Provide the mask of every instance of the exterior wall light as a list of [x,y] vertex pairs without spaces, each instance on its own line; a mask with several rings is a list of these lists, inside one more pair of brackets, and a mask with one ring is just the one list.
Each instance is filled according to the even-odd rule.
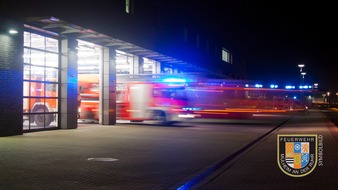
[[18,32],[18,31],[14,29],[10,29],[9,32],[9,34],[17,34]]

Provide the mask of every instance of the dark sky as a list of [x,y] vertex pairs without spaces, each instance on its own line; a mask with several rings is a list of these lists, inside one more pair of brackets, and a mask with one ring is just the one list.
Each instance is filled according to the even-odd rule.
[[[337,6],[331,1],[307,1],[299,0],[295,1],[265,0],[209,0],[205,1],[195,0],[170,0],[166,1],[152,0],[144,0],[143,3],[152,2],[167,12],[174,14],[180,12],[182,17],[188,21],[194,22],[203,28],[218,34],[226,46],[228,44],[233,48],[229,50],[244,57],[249,68],[249,79],[265,82],[276,82],[280,83],[285,82],[296,83],[300,83],[300,73],[297,64],[305,64],[305,83],[318,83],[320,88],[338,92],[338,50],[337,46],[338,42],[338,29],[337,25],[338,15]],[[75,9],[80,6],[82,1],[71,1],[74,5],[69,3],[63,4],[59,1],[49,2],[72,7]],[[30,4],[32,1],[19,0],[16,2],[26,2]],[[97,0],[97,4],[102,0]],[[48,4],[44,5],[54,7]],[[104,3],[110,2],[106,0]]]
[[249,66],[250,79],[275,82],[300,82],[300,72],[297,64],[306,64],[303,70],[307,73],[305,76],[305,82],[310,84],[319,83],[319,87],[328,90],[338,90],[338,64],[337,54],[338,30],[336,26],[338,14],[333,3],[323,2],[297,1],[224,1],[223,6],[219,6],[215,12],[209,12],[211,15],[200,14],[201,17],[213,17],[216,22],[212,22],[216,30],[221,31],[225,39],[235,47],[246,59]]
[[231,44],[233,52],[244,57],[249,67],[249,79],[265,82],[291,83],[297,86],[301,80],[300,70],[297,64],[304,64],[303,72],[307,72],[303,81],[308,84],[318,83],[320,88],[324,90],[338,91],[338,51],[337,47],[338,37],[337,38],[338,30],[336,26],[338,18],[338,12],[335,5],[331,2],[318,1],[314,2],[310,1],[270,1],[227,0],[221,1],[191,1],[187,0],[175,4],[181,6],[181,10],[186,10],[186,15],[195,19],[195,21],[211,31],[217,31],[219,35],[223,38],[225,44]]

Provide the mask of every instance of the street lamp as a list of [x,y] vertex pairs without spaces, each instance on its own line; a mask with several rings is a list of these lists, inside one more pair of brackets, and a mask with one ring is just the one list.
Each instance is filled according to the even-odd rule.
[[306,75],[306,72],[301,72],[302,77],[304,80],[304,76]]
[[[303,72],[303,67],[306,65],[302,64],[298,64],[298,66],[300,69],[300,75],[301,73],[300,78],[301,76],[300,81],[300,88],[303,88],[304,78],[304,77],[306,74],[307,73]],[[302,93],[301,91],[300,95],[301,101],[304,103],[303,91]]]
[[302,86],[304,83],[304,77],[306,74],[306,72],[301,72],[302,78]]
[[299,64],[298,67],[300,68],[300,72],[302,72],[302,68],[306,65],[302,64]]
[[303,64],[298,64],[298,66],[300,69],[300,75],[301,73],[300,78],[301,76],[300,81],[300,86],[302,86],[304,81],[304,75],[307,73],[303,72],[303,67],[305,67],[305,65]]

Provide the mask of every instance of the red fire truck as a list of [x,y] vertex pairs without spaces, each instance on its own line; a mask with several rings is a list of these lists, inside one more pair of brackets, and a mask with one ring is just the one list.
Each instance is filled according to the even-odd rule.
[[[56,118],[55,114],[57,109],[57,93],[56,84],[52,83],[48,83],[37,81],[32,81],[28,82],[24,82],[24,98],[23,105],[24,121],[28,121],[31,123],[35,123],[39,128],[44,126],[48,127]],[[26,115],[26,113],[30,113],[30,116]]]
[[302,93],[300,91],[294,90],[275,89],[250,87],[228,86],[220,86],[205,85],[187,88],[187,92],[190,100],[193,113],[196,117],[207,118],[240,119],[251,118],[254,114],[279,113],[277,114],[286,113],[302,113],[307,114],[307,106],[297,99],[294,99],[293,95]]
[[[155,121],[166,124],[181,120],[181,118],[186,112],[183,108],[187,106],[188,101],[185,92],[185,83],[158,81],[149,82],[145,81],[131,81],[129,82],[117,83],[116,104],[116,120],[127,120],[135,122],[150,121]],[[89,81],[81,81],[79,76],[81,103],[79,114],[79,120],[84,122],[93,121],[99,121],[99,97],[98,84],[95,80]]]

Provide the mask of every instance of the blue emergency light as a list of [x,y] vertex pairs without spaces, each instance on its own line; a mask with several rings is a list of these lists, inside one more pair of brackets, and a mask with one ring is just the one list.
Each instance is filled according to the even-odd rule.
[[182,83],[186,82],[186,79],[176,78],[166,78],[161,81],[163,82],[171,82]]

